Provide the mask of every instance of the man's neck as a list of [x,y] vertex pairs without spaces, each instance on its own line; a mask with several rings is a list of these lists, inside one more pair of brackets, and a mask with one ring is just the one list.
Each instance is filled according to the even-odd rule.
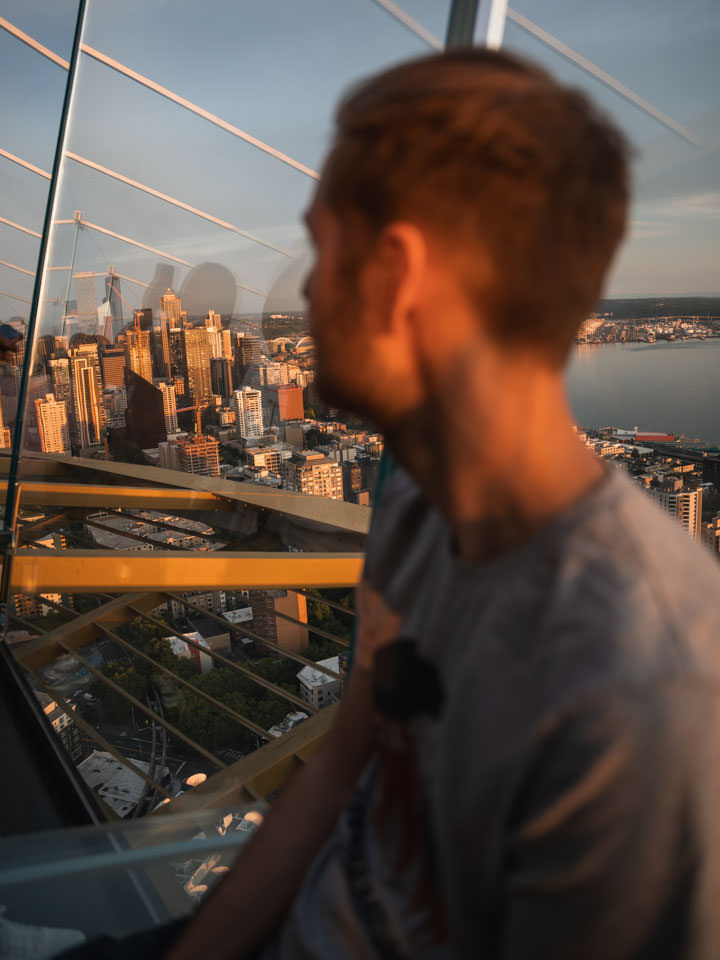
[[425,404],[387,431],[390,449],[418,483],[428,500],[444,515],[452,531],[459,554],[465,559],[477,560],[507,552],[520,545],[565,508],[577,500],[601,480],[605,469],[576,437],[565,397],[562,373],[520,361],[502,369],[492,362],[477,370],[463,363],[431,391]]

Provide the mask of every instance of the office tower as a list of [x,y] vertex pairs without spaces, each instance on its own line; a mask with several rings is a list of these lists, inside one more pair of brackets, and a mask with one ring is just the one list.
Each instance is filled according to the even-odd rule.
[[227,402],[232,393],[232,365],[230,360],[224,357],[213,357],[210,362],[211,376],[211,384],[213,393],[219,395]]
[[720,511],[710,521],[702,523],[701,527],[702,543],[715,553],[720,553]]
[[0,402],[0,449],[9,449],[12,444],[12,433],[10,429],[5,426],[5,420],[3,414],[2,404]]
[[184,334],[183,329],[179,327],[168,327],[168,343],[170,370],[171,376],[178,376],[183,378],[187,378],[187,367]]
[[257,336],[247,335],[238,335],[235,350],[235,369],[236,383],[243,386],[249,368],[260,363],[262,359],[262,341]]
[[134,312],[134,325],[138,325],[142,331],[152,331],[154,323],[153,318],[153,310],[150,308],[143,308]]
[[159,303],[160,309],[164,314],[170,328],[181,326],[181,299],[168,288],[167,292],[161,297]]
[[53,393],[48,393],[44,399],[35,399],[35,406],[40,443],[40,448],[43,453],[58,453],[63,454],[70,453],[70,439],[66,403],[55,399]]
[[289,491],[339,500],[343,499],[342,469],[340,464],[318,452],[309,451],[302,453],[298,453],[283,461],[282,466],[283,487]]
[[178,440],[178,446],[181,468],[185,472],[203,476],[220,477],[219,454],[219,442],[207,436],[197,434],[189,438]]
[[108,429],[118,430],[126,428],[127,392],[124,383],[122,386],[113,385],[105,387],[103,391],[103,404],[105,415],[105,424]]
[[119,332],[123,326],[123,312],[122,297],[120,285],[120,278],[114,271],[112,265],[108,269],[108,274],[105,278],[105,297],[110,310],[111,320],[111,332],[112,336],[108,338],[110,342],[114,342]]
[[166,318],[161,317],[158,324],[153,328],[153,356],[154,372],[157,377],[164,379],[170,377],[171,373],[169,344],[168,325]]
[[151,383],[128,368],[126,372],[127,382],[127,408],[126,412],[127,438],[143,449],[154,448],[167,437],[163,393]]
[[286,363],[270,361],[263,357],[260,363],[250,367],[247,376],[257,378],[257,382],[250,384],[259,387],[287,385],[289,381],[288,368]]
[[238,437],[247,440],[259,438],[264,432],[262,409],[262,396],[260,392],[247,386],[233,393],[231,404],[236,416],[236,430]]
[[660,486],[649,486],[648,491],[655,501],[664,511],[678,520],[690,537],[700,538],[702,509],[702,491],[700,487],[693,489],[676,489],[674,483]]
[[178,433],[178,426],[176,408],[176,397],[174,384],[170,382],[162,382],[158,385],[162,395],[163,405],[163,410],[165,421],[166,434],[169,436]]
[[209,329],[220,329],[222,324],[221,319],[221,315],[210,309],[205,319],[205,327]]
[[81,331],[89,331],[93,332],[97,329],[98,311],[95,276],[90,272],[74,274],[77,304],[76,311],[78,327]]
[[100,362],[103,385],[106,389],[110,387],[125,388],[125,371],[127,363],[126,351],[123,345],[117,346],[103,346],[100,350]]
[[212,396],[212,390],[210,368],[211,355],[208,332],[205,328],[184,328],[183,333],[183,338],[187,371],[188,387],[196,401],[205,400]]
[[182,470],[180,455],[180,451],[176,440],[169,440],[158,443],[158,453],[159,455],[158,466],[164,469]]
[[48,368],[51,378],[52,386],[54,394],[57,400],[69,402],[71,398],[71,388],[69,366],[69,361],[67,357],[60,358],[51,358],[48,362]]
[[267,387],[262,392],[269,410],[268,425],[281,424],[291,420],[302,420],[304,416],[303,392],[300,386],[286,384],[276,387]]
[[126,332],[125,348],[126,362],[127,367],[139,376],[152,383],[152,360],[150,346],[151,331],[141,329],[139,325]]
[[232,346],[232,335],[230,329],[221,329],[222,352],[222,356],[231,361],[233,357]]
[[71,388],[71,425],[75,443],[81,448],[101,444],[104,418],[102,402],[102,387],[97,348],[96,344],[85,344],[68,351],[68,357]]
[[360,466],[356,461],[352,460],[343,462],[341,466],[343,479],[343,497],[345,501],[354,503],[357,502],[357,495],[362,489],[362,474]]

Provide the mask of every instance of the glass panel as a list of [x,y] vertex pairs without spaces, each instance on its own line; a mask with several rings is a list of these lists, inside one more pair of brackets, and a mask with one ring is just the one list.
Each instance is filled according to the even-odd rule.
[[504,47],[539,61],[561,79],[586,90],[617,122],[633,146],[633,199],[628,236],[608,280],[604,298],[580,329],[568,372],[569,393],[578,423],[588,431],[587,441],[602,455],[628,471],[695,537],[720,551],[720,421],[717,415],[720,394],[716,372],[720,354],[720,300],[716,268],[720,237],[720,167],[717,156],[720,86],[714,43],[720,24],[720,9],[703,0],[681,5],[669,2],[613,3],[583,7],[582,17],[570,1],[519,0],[508,13]]
[[[59,181],[31,364],[19,475],[21,491],[8,637],[58,735],[80,767],[98,753],[145,763],[142,795],[116,814],[125,817],[147,814],[164,794],[179,796],[183,769],[207,777],[299,726],[306,741],[329,724],[323,713],[341,696],[352,630],[352,586],[358,579],[383,441],[373,428],[324,405],[315,392],[312,338],[301,290],[310,252],[302,222],[331,133],[334,104],[347,85],[381,67],[430,49],[434,32],[444,37],[448,1],[414,0],[405,9],[368,0],[302,5],[272,2],[149,5],[88,0]],[[103,805],[109,801],[96,782],[89,784]]]
[[[0,139],[0,164],[3,180],[2,202],[0,206],[0,324],[8,324],[25,336],[33,291],[41,234],[45,218],[50,172],[52,168],[67,77],[62,61],[69,57],[78,8],[77,0],[60,0],[49,10],[17,1],[4,4],[0,24],[0,114],[2,118],[2,135]],[[8,451],[16,412],[20,366],[25,352],[23,343],[14,362],[0,362],[0,450]],[[51,47],[60,64],[31,46],[23,37],[34,40],[41,49]]]
[[[186,815],[179,814],[126,823],[6,838],[0,842],[0,889],[5,907],[4,922],[49,928],[42,936],[56,948],[104,934],[121,936],[188,914],[229,868],[240,849],[263,820],[265,804],[235,803]],[[132,773],[121,778],[114,766],[96,757],[89,762],[105,777],[116,776],[115,789],[120,791],[124,782],[132,789]]]

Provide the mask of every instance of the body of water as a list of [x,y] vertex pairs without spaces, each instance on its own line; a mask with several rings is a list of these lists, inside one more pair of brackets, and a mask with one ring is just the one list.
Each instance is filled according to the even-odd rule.
[[702,341],[698,340],[629,344],[578,344],[573,349],[567,375],[570,402],[578,424],[590,428],[613,426],[631,429],[636,426],[642,431],[666,432],[707,441],[720,441],[720,337]]

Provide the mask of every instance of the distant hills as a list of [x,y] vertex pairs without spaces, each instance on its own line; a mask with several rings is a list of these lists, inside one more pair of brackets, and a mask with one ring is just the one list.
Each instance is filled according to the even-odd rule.
[[712,317],[720,317],[720,296],[686,296],[680,297],[645,298],[608,298],[600,301],[595,312],[602,314],[609,313],[618,320],[644,319],[658,317],[681,317],[685,316]]

